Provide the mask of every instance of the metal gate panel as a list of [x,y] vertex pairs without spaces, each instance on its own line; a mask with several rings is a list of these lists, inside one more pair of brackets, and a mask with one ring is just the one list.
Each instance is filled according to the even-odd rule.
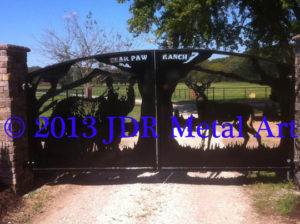
[[[213,99],[209,98],[209,88],[212,81],[202,80],[198,82],[191,81],[189,77],[190,72],[195,71],[208,72],[208,70],[200,65],[214,54],[224,54],[243,57],[275,64],[279,66],[287,66],[266,59],[234,53],[192,49],[177,49],[175,50],[154,50],[138,51],[103,54],[74,60],[50,66],[28,74],[27,79],[29,106],[29,124],[31,152],[31,159],[36,170],[61,170],[65,169],[80,170],[137,170],[160,169],[171,170],[260,170],[289,169],[292,165],[292,138],[288,136],[280,139],[280,144],[274,147],[262,144],[255,147],[246,147],[247,136],[253,138],[259,127],[252,127],[249,123],[255,116],[255,111],[263,112],[256,104],[238,101],[214,101],[215,96],[218,92],[213,89]],[[58,81],[67,74],[73,64],[85,60],[96,60],[103,65],[100,69],[94,69],[88,77],[93,77],[99,74],[104,74],[106,78],[104,86],[98,87],[102,92],[93,96],[89,99],[78,97],[78,89],[75,96],[69,91],[64,95],[63,87],[67,90],[73,89],[78,82],[64,86],[59,90],[57,86]],[[225,123],[233,125],[233,131],[245,136],[240,143],[225,144],[221,146],[216,144],[211,148],[209,142],[215,139],[210,137],[214,131],[209,127],[205,130],[198,125],[205,122],[210,126],[213,121],[220,123],[217,131],[222,132],[220,126]],[[44,131],[51,134],[46,138],[38,138],[34,137],[39,128],[36,124],[36,120],[45,110],[50,108],[52,112],[48,117],[49,125]],[[51,121],[60,116],[65,123],[65,131],[62,137],[56,138],[52,136]],[[276,123],[291,122],[291,108],[284,110],[290,103],[281,105],[288,100],[279,99],[276,105],[281,112],[286,113],[286,117]],[[91,135],[91,127],[88,131],[88,121],[84,125],[83,120],[87,117],[95,118],[95,129],[98,133],[92,138],[83,138],[82,134]],[[178,85],[189,95],[189,100],[173,101]],[[126,86],[117,86],[118,76],[117,72],[111,72],[112,67],[118,68],[122,75],[126,74]],[[283,87],[279,86],[276,90],[285,91],[293,85],[289,79],[281,79]],[[51,88],[42,93],[37,90],[41,81],[51,83]],[[70,138],[73,128],[70,117],[75,116],[77,138]],[[54,127],[55,136],[62,128],[61,121],[56,121]],[[213,75],[233,76],[232,74],[221,71],[213,71]],[[135,137],[120,137],[122,129],[127,136],[137,132]],[[114,139],[108,144],[104,144],[103,139],[109,140]],[[82,84],[92,80],[87,78],[82,80]],[[255,123],[263,121],[262,115]],[[292,95],[288,92],[284,93],[288,97]],[[183,136],[179,136],[184,129]]]

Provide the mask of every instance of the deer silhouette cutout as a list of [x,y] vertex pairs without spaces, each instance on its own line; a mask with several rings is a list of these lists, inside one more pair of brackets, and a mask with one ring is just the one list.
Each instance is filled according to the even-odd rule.
[[[196,99],[196,103],[198,114],[198,119],[202,122],[209,124],[216,121],[221,125],[225,122],[233,122],[232,125],[239,132],[239,121],[238,117],[241,116],[242,118],[242,134],[244,137],[244,141],[241,147],[246,147],[246,146],[250,138],[249,132],[250,133],[255,136],[257,133],[253,126],[254,112],[253,108],[248,104],[229,102],[223,102],[221,103],[213,101],[208,100],[208,98],[205,94],[205,92],[211,85],[212,81],[205,82],[201,82],[201,86],[197,85],[197,83],[193,82],[186,81],[186,85],[190,88],[195,92]],[[213,133],[213,129],[212,125],[209,125],[208,150],[210,147],[211,140]],[[260,147],[261,145],[261,139],[258,134],[257,140]],[[250,125],[246,122],[250,119],[251,116]]]

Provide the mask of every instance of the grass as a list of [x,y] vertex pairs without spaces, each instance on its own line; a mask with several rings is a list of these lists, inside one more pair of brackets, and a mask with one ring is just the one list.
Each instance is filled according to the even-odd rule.
[[[257,84],[242,82],[220,82],[218,83],[212,83],[211,88],[207,90],[206,94],[210,100],[226,100],[245,99],[249,99],[250,94],[256,99],[265,99],[269,97],[270,91],[270,87],[266,86],[262,86]],[[176,88],[175,92],[173,93],[172,100],[173,102],[184,101],[191,101],[195,100],[193,92],[188,89],[184,83],[179,83]],[[93,87],[93,95],[96,96],[103,94],[107,87],[103,86],[97,86]],[[68,91],[68,96],[76,96],[76,90],[79,97],[83,92],[83,87],[79,87]],[[127,86],[123,85],[119,86],[116,85],[115,87],[120,89],[119,90],[120,97],[126,95]],[[42,96],[48,87],[42,85],[37,93],[38,98]],[[67,97],[67,93],[65,92],[53,98],[59,101]],[[140,105],[131,112],[132,117],[138,118],[137,114],[140,109]],[[142,99],[138,89],[137,85],[134,86],[135,89],[136,99]],[[42,116],[49,117],[51,114],[51,110],[41,115]],[[45,107],[51,103],[52,99],[47,101],[44,105]]]
[[[257,84],[242,82],[221,82],[219,83],[213,83],[207,91],[207,95],[210,100],[214,99],[217,100],[243,99],[248,99],[250,94],[257,99],[261,99],[268,98],[270,93],[270,86],[262,86]],[[181,101],[192,100],[194,99],[194,95],[192,91],[189,91],[188,87],[183,83],[179,83],[176,88],[175,92],[173,93],[172,100],[175,101]],[[105,85],[101,86],[94,86],[92,90],[94,96],[98,96],[103,94],[106,90],[106,86]],[[76,95],[76,90],[79,96],[83,91],[83,87],[79,87],[68,91],[68,95]],[[125,95],[126,93],[127,86],[123,85],[115,85],[116,88],[118,88],[120,95]],[[137,99],[141,99],[141,96],[138,90],[138,86],[136,84],[134,87]],[[39,88],[40,91],[45,91],[47,87],[43,86],[43,87]],[[66,91],[60,95],[66,97]]]
[[[207,95],[210,100],[225,100],[248,99],[249,95],[254,93],[256,99],[264,99],[268,97],[270,92],[270,87],[266,86],[261,86],[257,84],[242,82],[221,82],[217,83],[212,83],[211,88],[207,90]],[[186,84],[182,83],[178,83],[175,92],[173,93],[172,100],[173,102],[186,101],[193,101],[195,100],[193,92],[187,88]],[[83,87],[79,87],[68,91],[68,93],[65,92],[47,101],[44,105],[44,107],[50,104],[54,100],[60,101],[68,96],[74,96],[77,94],[79,97],[83,92]],[[136,105],[133,110],[129,115],[139,121],[141,107],[140,105]],[[105,85],[93,87],[93,95],[96,96],[102,95],[106,89]],[[123,85],[114,87],[118,88],[120,98],[121,97],[126,95],[127,86]],[[42,86],[37,93],[38,98],[42,96],[47,89],[47,86]],[[135,88],[136,99],[141,99],[137,84],[133,87]],[[52,109],[51,109],[40,115],[46,117],[50,117],[52,113]]]
[[278,208],[279,213],[282,214],[288,214],[293,211],[298,202],[298,195],[296,195],[292,193],[286,193],[283,198],[276,201],[276,204]]
[[[140,115],[141,105],[137,105],[139,104],[135,105],[134,109],[130,112],[128,116],[135,118],[138,122],[139,121]],[[48,118],[50,117],[52,113],[52,109],[49,110],[40,115],[40,117],[48,117]],[[64,96],[59,95],[55,97],[54,100],[57,100],[58,102],[66,97]],[[45,107],[51,103],[52,101],[53,100],[49,100],[44,104],[44,108]]]
[[30,223],[31,218],[37,214],[42,213],[45,206],[52,198],[50,194],[47,190],[43,189],[38,189],[29,193],[22,198],[22,205],[14,212],[9,214],[7,218],[8,221],[14,224],[23,224]]
[[[263,99],[268,97],[270,92],[270,87],[266,86],[262,86],[257,84],[242,82],[221,82],[219,83],[213,83],[210,89],[207,90],[207,95],[210,100],[214,99],[217,100],[243,99],[248,98],[251,93],[255,93],[255,99]],[[188,87],[183,83],[179,83],[176,87],[176,89],[172,97],[172,101],[181,101],[192,100],[194,99],[194,95],[192,91],[189,91]],[[98,96],[102,94],[105,90],[104,86],[100,87],[93,87],[93,94]],[[121,94],[125,94],[127,86],[118,86],[119,90]],[[141,99],[140,93],[139,93],[137,85],[134,86],[137,99]]]
[[128,117],[131,117],[137,120],[138,122],[140,119],[141,109],[141,105],[135,105],[134,109],[128,114]]
[[[255,183],[250,185],[247,187],[253,199],[253,204],[257,211],[258,212],[265,215],[270,215],[274,214],[281,215],[287,215],[294,211],[295,208],[299,202],[299,194],[296,193],[296,188],[293,182],[285,180],[280,181],[275,183],[267,183],[259,181]],[[246,178],[258,178],[271,177],[276,178],[276,174],[273,172],[253,172]]]

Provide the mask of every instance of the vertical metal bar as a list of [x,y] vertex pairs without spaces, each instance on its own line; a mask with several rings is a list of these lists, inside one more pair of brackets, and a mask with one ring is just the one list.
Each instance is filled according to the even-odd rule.
[[225,100],[225,88],[223,88],[223,100]]
[[208,90],[209,88],[206,89],[206,95],[208,99]]
[[265,99],[267,99],[267,87],[265,87]]
[[[154,79],[155,85],[154,83],[155,89],[155,114],[156,120],[158,117],[158,110],[157,93],[157,63],[156,54],[156,50],[153,50],[154,68]],[[159,150],[158,146],[159,146],[158,142],[158,138],[155,138],[156,144],[156,160],[155,169],[158,170],[159,170]],[[160,124],[157,124],[155,128],[156,128],[156,133],[158,133],[158,125]]]
[[215,87],[213,87],[213,102],[215,99]]

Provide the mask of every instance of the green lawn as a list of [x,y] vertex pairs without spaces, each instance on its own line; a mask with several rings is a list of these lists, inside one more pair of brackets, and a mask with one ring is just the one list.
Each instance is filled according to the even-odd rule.
[[245,185],[245,189],[252,199],[253,205],[257,212],[266,215],[286,215],[294,211],[297,205],[300,201],[300,198],[296,191],[296,187],[292,180],[288,181],[276,176],[275,172],[257,172],[253,171],[248,174],[247,179],[254,182],[249,185]]
[[[211,87],[206,91],[206,95],[207,95],[209,100],[222,100],[245,99],[249,99],[250,94],[254,99],[265,99],[269,97],[270,91],[270,86],[262,86],[257,84],[242,82],[220,82],[218,83],[212,83]],[[172,98],[173,101],[177,101],[188,100],[194,99],[194,95],[193,92],[188,90],[187,86],[183,83],[179,83],[177,86]]]
[[137,120],[138,121],[140,120],[141,106],[142,105],[135,105],[134,109],[128,114],[128,116],[133,118]]
[[[261,85],[243,82],[224,82],[220,83],[213,83],[207,91],[207,95],[210,100],[221,100],[244,99],[249,99],[249,95],[251,94],[253,98],[258,99],[264,99],[269,97],[270,91],[270,87],[266,86],[261,86]],[[193,92],[189,90],[187,86],[183,83],[179,83],[177,86],[172,98],[173,101],[180,101],[193,100],[194,96]],[[104,86],[100,87],[93,87],[93,95],[98,95],[96,96],[102,95],[106,88],[107,87]],[[119,89],[120,95],[125,95],[127,86],[115,86]],[[134,86],[137,99],[141,99],[140,93],[139,93],[137,85]]]
[[[212,83],[211,87],[206,91],[206,96],[207,94],[209,100],[225,100],[244,99],[248,99],[252,96],[252,99],[268,99],[270,92],[270,87],[261,85],[243,82],[221,82],[219,83]],[[193,91],[189,90],[184,83],[179,83],[176,88],[175,92],[173,93],[172,100],[173,102],[180,101],[187,101],[194,100],[195,98]],[[60,100],[68,96],[73,96],[77,95],[79,96],[83,94],[83,87],[79,87],[68,91],[68,93],[65,92],[58,96],[53,99]],[[98,96],[103,94],[106,90],[106,86],[104,85],[102,86],[97,86],[93,87],[92,91],[94,96]],[[126,95],[127,86],[123,85],[115,85],[115,88],[117,88],[120,95],[120,97]],[[137,84],[133,87],[135,88],[136,99],[141,99]],[[47,87],[43,86],[39,90],[37,94],[39,97],[43,94],[42,92],[46,91]],[[49,116],[51,112],[50,111],[42,115],[45,116]],[[47,105],[52,101],[50,100],[44,105]],[[134,113],[133,117],[137,116]],[[133,113],[137,112],[132,112]]]

